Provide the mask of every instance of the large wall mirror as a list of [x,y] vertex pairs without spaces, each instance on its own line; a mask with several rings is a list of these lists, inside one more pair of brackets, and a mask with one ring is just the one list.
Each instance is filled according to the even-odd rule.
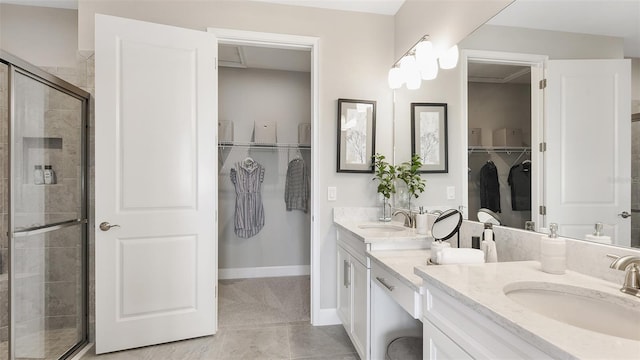
[[[640,25],[640,3],[636,1],[613,0],[591,1],[541,1],[517,0],[458,44],[463,55],[456,69],[441,71],[436,80],[423,82],[421,90],[396,89],[394,156],[397,164],[410,158],[410,103],[415,102],[449,103],[449,172],[445,174],[424,174],[428,189],[410,205],[431,208],[461,208],[468,220],[477,220],[477,210],[484,207],[498,212],[504,226],[545,232],[550,221],[560,223],[560,235],[622,246],[640,247]],[[480,179],[489,161],[497,168],[500,196],[498,207],[481,199]],[[523,173],[530,177],[531,187],[530,199],[512,193],[514,183],[523,182]],[[563,85],[539,89],[539,80],[557,73]],[[396,207],[404,207],[406,197],[400,188],[396,198]],[[590,94],[585,84],[599,83],[601,92]],[[596,223],[602,223],[601,237],[592,237]],[[592,75],[577,81],[580,71]],[[540,142],[546,143],[547,152],[540,152]],[[601,76],[599,71],[605,68],[612,71]],[[609,90],[616,85],[624,90]]]

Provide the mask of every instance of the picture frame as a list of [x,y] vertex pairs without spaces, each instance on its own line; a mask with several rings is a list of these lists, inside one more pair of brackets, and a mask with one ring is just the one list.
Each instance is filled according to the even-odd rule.
[[411,103],[411,148],[412,154],[419,154],[423,165],[418,171],[422,173],[448,173],[448,130],[447,107],[447,103]]
[[366,173],[373,173],[373,155],[375,154],[376,106],[376,101],[347,99],[338,99],[337,114],[337,172]]

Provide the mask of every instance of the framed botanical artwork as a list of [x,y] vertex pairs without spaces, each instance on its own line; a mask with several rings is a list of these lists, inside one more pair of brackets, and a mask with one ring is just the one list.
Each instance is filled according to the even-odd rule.
[[423,164],[419,171],[425,173],[448,173],[448,167],[447,103],[411,103],[411,144],[412,154],[419,154]]
[[373,173],[373,156],[375,152],[375,135],[376,101],[344,99],[338,99],[337,130],[337,172],[350,172]]

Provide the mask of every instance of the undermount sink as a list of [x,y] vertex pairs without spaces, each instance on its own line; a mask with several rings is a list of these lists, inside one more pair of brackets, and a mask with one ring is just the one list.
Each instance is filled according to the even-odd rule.
[[400,225],[390,224],[362,224],[358,226],[360,229],[371,230],[378,230],[388,232],[397,232],[406,230],[409,229],[405,227]]
[[586,288],[554,283],[538,282],[518,282],[509,284],[504,287],[504,293],[512,300],[539,314],[561,322],[588,330],[623,338],[640,341],[640,302],[633,298],[628,299],[623,296],[617,296]]

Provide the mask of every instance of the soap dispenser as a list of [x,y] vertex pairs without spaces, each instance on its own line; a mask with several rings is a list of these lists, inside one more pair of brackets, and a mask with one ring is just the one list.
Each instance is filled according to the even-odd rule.
[[564,274],[566,269],[566,242],[564,238],[559,238],[557,232],[559,226],[555,223],[549,224],[550,234],[541,238],[541,248],[540,259],[542,271],[552,274]]
[[604,244],[611,244],[611,237],[606,235],[603,235],[603,223],[597,223],[595,224],[594,233],[592,234],[588,234],[585,236],[586,240],[591,241],[592,241]]

